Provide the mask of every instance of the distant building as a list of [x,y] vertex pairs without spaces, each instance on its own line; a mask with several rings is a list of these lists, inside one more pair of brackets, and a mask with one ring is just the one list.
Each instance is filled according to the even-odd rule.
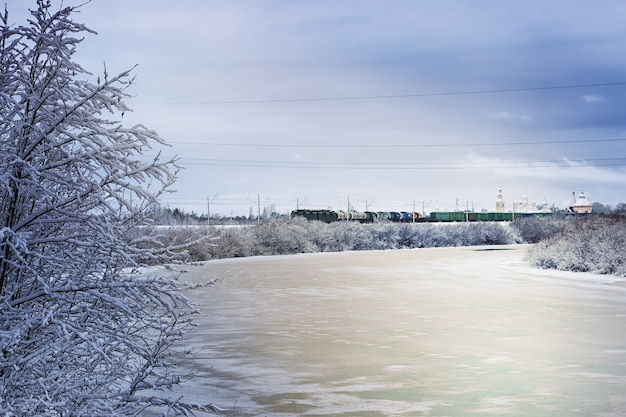
[[539,205],[538,204],[538,208],[541,212],[546,213],[551,213],[552,211],[547,201],[543,200],[545,201]]
[[577,198],[574,191],[573,196],[574,202],[572,206],[570,206],[570,211],[580,214],[592,213],[592,205],[586,198],[583,189]]
[[505,202],[503,198],[502,190],[500,189],[497,197],[496,204],[496,212],[503,213],[501,212],[505,212]]
[[[513,204],[513,211],[517,213],[535,213],[542,212],[547,213],[551,212],[551,211],[547,203],[545,203],[538,205],[536,201],[532,200],[529,201],[528,195],[523,194],[520,201],[515,201]],[[502,213],[506,211],[505,205],[505,201],[503,197],[502,190],[499,190],[496,202],[496,212]]]
[[520,202],[514,202],[514,212],[521,213],[534,213],[539,211],[536,202],[533,200],[529,202],[528,196],[525,194],[523,194]]

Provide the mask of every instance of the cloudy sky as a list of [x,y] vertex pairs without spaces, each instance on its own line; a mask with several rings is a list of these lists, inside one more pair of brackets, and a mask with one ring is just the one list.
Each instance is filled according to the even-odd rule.
[[[104,61],[110,73],[118,73],[138,64],[130,105],[135,112],[124,117],[126,123],[140,122],[155,130],[172,145],[166,152],[180,156],[182,169],[174,192],[162,200],[164,204],[206,214],[208,196],[213,214],[256,214],[257,203],[286,213],[296,208],[345,208],[348,199],[355,209],[427,211],[468,208],[494,210],[497,191],[502,189],[508,207],[525,194],[532,200],[564,207],[582,187],[589,200],[613,205],[626,200],[626,1],[538,1],[306,0],[92,0],[74,17],[99,33],[86,36],[75,59],[95,74],[101,74]],[[10,3],[9,10],[19,16],[32,1]]]

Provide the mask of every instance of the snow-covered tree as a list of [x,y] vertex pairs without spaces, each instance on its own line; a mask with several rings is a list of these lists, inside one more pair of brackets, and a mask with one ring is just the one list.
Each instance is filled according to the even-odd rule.
[[622,216],[582,217],[569,221],[567,225],[561,232],[541,241],[532,247],[528,253],[528,259],[530,263],[540,268],[582,272],[588,272],[626,276],[626,262],[624,258],[624,254],[626,247],[626,218]]
[[175,414],[186,414],[203,406],[180,403],[160,391],[178,382],[167,365],[168,353],[189,324],[193,309],[180,294],[173,277],[148,277],[133,271],[145,257],[160,256],[147,250],[145,243],[130,239],[128,231],[142,222],[142,211],[175,181],[175,161],[154,157],[145,163],[146,152],[156,155],[163,142],[156,133],[141,126],[124,127],[118,119],[130,109],[123,103],[134,77],[128,71],[112,77],[104,69],[101,78],[95,78],[72,59],[82,35],[94,32],[71,19],[76,7],[53,8],[49,0],[38,0],[28,22],[18,26],[10,21],[6,6],[1,15],[0,60],[0,414],[11,416],[109,416],[136,415],[151,407]]

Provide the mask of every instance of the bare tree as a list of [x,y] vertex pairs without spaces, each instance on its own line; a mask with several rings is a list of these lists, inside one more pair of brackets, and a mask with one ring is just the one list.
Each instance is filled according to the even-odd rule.
[[146,151],[156,154],[163,141],[156,133],[142,126],[124,127],[117,119],[130,109],[123,103],[133,79],[130,71],[111,77],[106,73],[93,84],[92,75],[71,59],[84,34],[94,32],[71,19],[76,7],[53,9],[49,0],[38,0],[26,25],[11,25],[6,7],[0,19],[0,341],[0,415],[109,416],[136,415],[151,407],[186,416],[195,409],[207,411],[211,407],[184,403],[158,392],[179,382],[167,365],[168,354],[189,324],[193,307],[179,294],[173,277],[148,277],[136,272],[142,258],[157,256],[141,242],[128,238],[130,229],[141,223],[143,210],[175,181],[175,159],[142,161]]

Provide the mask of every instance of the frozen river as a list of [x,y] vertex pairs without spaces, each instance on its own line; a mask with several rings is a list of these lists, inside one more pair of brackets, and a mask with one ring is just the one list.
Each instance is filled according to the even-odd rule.
[[196,378],[182,386],[186,400],[215,403],[232,410],[223,415],[250,416],[474,416],[495,415],[530,416],[626,416],[626,289],[623,278],[537,270],[527,267],[523,260],[527,246],[505,246],[314,254],[213,261],[190,270],[180,278],[192,282],[205,282],[218,278],[217,284],[186,292],[203,311],[196,319],[198,326],[185,342],[197,349],[178,363],[196,373]]

